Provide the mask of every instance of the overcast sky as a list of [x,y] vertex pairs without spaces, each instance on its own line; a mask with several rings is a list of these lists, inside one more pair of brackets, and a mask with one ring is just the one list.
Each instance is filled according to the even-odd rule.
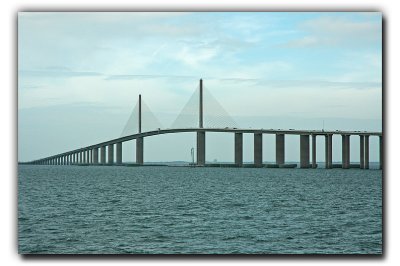
[[[381,131],[382,103],[382,18],[380,13],[333,13],[329,12],[303,13],[296,12],[284,13],[203,13],[41,13],[24,12],[18,14],[18,157],[20,161],[27,161],[77,148],[120,136],[139,94],[165,127],[169,127],[197,87],[199,78],[203,78],[205,86],[241,127],[271,128],[321,129],[324,122],[325,129],[363,130]],[[149,138],[145,139],[145,161],[190,160],[190,147],[195,146],[195,134],[184,134]],[[233,136],[220,134],[207,136],[207,160],[233,161]],[[288,137],[287,160],[299,160],[298,138]],[[274,157],[274,136],[265,136],[264,159],[271,162]],[[245,135],[244,161],[252,161],[252,136]],[[133,143],[124,146],[124,160],[134,161]],[[351,159],[358,161],[358,138],[353,137]],[[374,137],[371,141],[371,160],[377,160],[377,142]],[[340,160],[340,141],[338,136],[334,149],[334,160]],[[323,160],[323,138],[318,141],[318,159]]]

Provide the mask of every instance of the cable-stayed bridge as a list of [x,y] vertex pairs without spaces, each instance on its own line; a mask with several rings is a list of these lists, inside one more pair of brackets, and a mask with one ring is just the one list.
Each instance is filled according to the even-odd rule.
[[[142,99],[141,94],[120,136],[114,139],[32,161],[30,164],[61,165],[87,164],[94,165],[123,165],[122,146],[124,142],[136,140],[136,165],[143,165],[144,143],[145,138],[157,135],[177,133],[192,132],[197,134],[196,161],[195,166],[207,166],[205,153],[206,149],[205,140],[207,132],[221,132],[234,134],[234,163],[228,166],[237,167],[249,166],[256,167],[297,167],[294,165],[285,163],[285,135],[298,135],[300,148],[300,168],[317,168],[316,159],[316,136],[322,136],[325,140],[325,168],[331,168],[340,167],[345,169],[355,167],[363,169],[369,169],[369,138],[373,136],[379,137],[379,157],[380,169],[382,169],[383,159],[383,141],[382,132],[350,131],[301,130],[263,129],[251,129],[241,128],[205,87],[201,79],[199,85],[169,129],[165,128]],[[275,159],[275,164],[264,165],[262,157],[262,146],[263,134],[272,134],[276,136]],[[254,160],[252,165],[243,165],[243,134],[254,134]],[[332,135],[342,135],[342,162],[339,166],[332,164]],[[360,163],[356,165],[350,164],[350,137],[359,136],[360,146]],[[310,150],[310,138],[311,140],[311,153]]]

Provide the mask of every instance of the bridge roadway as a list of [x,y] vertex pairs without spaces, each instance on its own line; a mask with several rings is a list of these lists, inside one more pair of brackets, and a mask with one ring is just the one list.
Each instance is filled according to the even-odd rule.
[[[277,164],[284,164],[284,135],[300,135],[300,166],[303,168],[309,168],[309,136],[312,136],[312,163],[311,167],[316,168],[315,156],[316,152],[316,144],[315,140],[316,136],[326,136],[326,168],[332,168],[332,135],[342,135],[342,160],[343,168],[350,168],[350,136],[355,135],[360,136],[360,168],[368,168],[369,156],[369,136],[378,136],[380,139],[380,162],[382,166],[382,132],[354,131],[341,131],[337,130],[333,131],[315,130],[273,129],[252,129],[230,128],[175,128],[173,129],[159,129],[130,135],[73,150],[37,160],[31,163],[45,162],[46,165],[50,161],[57,158],[62,158],[66,156],[77,156],[71,161],[85,161],[83,152],[95,150],[95,156],[98,157],[98,148],[100,148],[101,154],[101,162],[105,164],[105,147],[108,146],[111,151],[109,154],[109,160],[113,161],[113,145],[117,143],[117,155],[122,152],[118,150],[118,144],[120,145],[124,142],[136,139],[138,144],[137,151],[137,162],[140,156],[139,163],[143,163],[143,138],[157,135],[190,132],[197,133],[197,159],[198,165],[205,165],[205,132],[235,133],[235,163],[242,165],[242,155],[243,151],[242,144],[242,134],[247,133],[254,134],[254,163],[259,166],[262,165],[262,134],[275,134],[277,138],[276,152]],[[81,159],[77,157],[81,152]],[[119,163],[123,160],[120,158]]]

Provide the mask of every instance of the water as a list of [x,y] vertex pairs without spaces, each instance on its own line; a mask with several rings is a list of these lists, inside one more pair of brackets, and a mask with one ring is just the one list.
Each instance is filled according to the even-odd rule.
[[265,169],[156,167],[122,167],[38,166],[20,165],[18,169],[18,225],[19,253],[33,253],[52,254],[56,253],[111,254],[117,253],[208,254],[238,253],[243,254],[259,253],[272,254],[382,254],[382,174],[381,170],[337,169]]

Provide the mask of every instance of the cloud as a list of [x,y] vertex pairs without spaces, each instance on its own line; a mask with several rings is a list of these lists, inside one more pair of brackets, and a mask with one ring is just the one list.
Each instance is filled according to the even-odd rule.
[[218,47],[209,47],[205,46],[196,48],[194,47],[185,46],[178,52],[175,58],[181,62],[191,67],[198,67],[200,64],[208,62],[216,56],[217,56],[219,49]]
[[300,47],[333,46],[341,46],[360,47],[375,45],[380,43],[382,36],[382,26],[380,21],[374,20],[363,21],[353,20],[346,18],[330,16],[322,16],[304,22],[300,24],[299,29],[303,31],[305,36],[300,37],[296,39],[288,41],[281,46],[292,48]]
[[178,79],[189,79],[198,78],[194,76],[188,76],[168,75],[155,75],[149,74],[147,75],[110,75],[104,80],[126,80],[145,79],[155,79],[159,78]]
[[54,70],[19,70],[18,72],[19,76],[24,77],[36,77],[57,78],[70,78],[74,77],[93,76],[101,76],[102,74],[103,73],[93,72],[84,71],[80,71],[60,70],[62,71]]

